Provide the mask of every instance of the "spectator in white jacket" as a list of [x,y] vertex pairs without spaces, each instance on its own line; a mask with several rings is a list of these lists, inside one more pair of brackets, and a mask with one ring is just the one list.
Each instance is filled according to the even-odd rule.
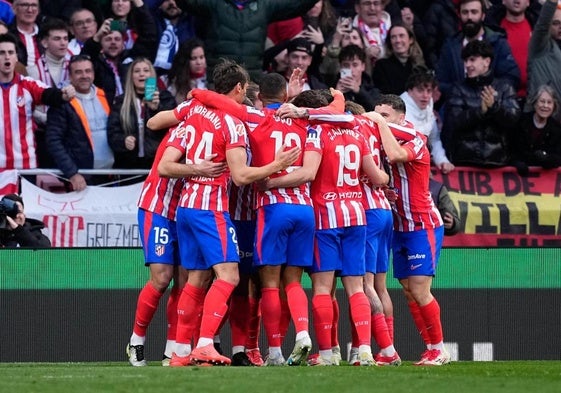
[[415,66],[412,71],[406,83],[406,91],[400,95],[406,106],[406,110],[405,119],[413,124],[415,128],[427,137],[433,164],[444,173],[449,173],[455,169],[454,165],[447,158],[446,153],[440,138],[440,129],[433,107],[433,92],[437,85],[433,71],[423,66]]

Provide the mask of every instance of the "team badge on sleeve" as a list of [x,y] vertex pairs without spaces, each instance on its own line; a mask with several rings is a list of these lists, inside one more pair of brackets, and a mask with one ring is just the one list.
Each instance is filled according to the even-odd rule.
[[160,244],[155,246],[155,254],[158,256],[162,256],[165,252],[165,245]]

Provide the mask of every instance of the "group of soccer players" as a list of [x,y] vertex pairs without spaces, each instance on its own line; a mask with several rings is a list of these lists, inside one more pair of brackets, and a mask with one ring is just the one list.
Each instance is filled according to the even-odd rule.
[[[338,305],[335,299],[336,277],[340,277],[349,300],[353,340],[352,365],[401,365],[401,360],[393,345],[393,310],[385,284],[391,241],[393,245],[394,276],[401,282],[413,319],[427,346],[417,365],[443,365],[451,360],[444,348],[439,305],[430,290],[443,236],[442,221],[428,190],[430,158],[425,139],[404,121],[405,106],[398,96],[384,96],[374,112],[361,114],[361,107],[349,103],[346,110],[342,93],[313,90],[299,93],[289,104],[284,103],[301,89],[301,77],[297,69],[288,84],[280,74],[266,74],[260,84],[261,109],[243,105],[249,78],[247,72],[235,62],[225,61],[214,70],[215,91],[192,90],[190,99],[171,111],[161,112],[149,121],[152,129],[173,127],[159,149],[152,169],[145,182],[139,204],[139,228],[151,277],[139,295],[132,335],[126,349],[132,366],[145,366],[144,349],[146,330],[169,283],[175,279],[168,303],[168,336],[163,363],[173,366],[206,365],[298,365],[306,361],[312,365],[339,365],[341,358],[337,337]],[[218,352],[213,341],[228,315],[232,332],[232,360]],[[308,300],[300,280],[305,270],[312,278],[312,305],[315,339],[320,353],[309,357],[313,342],[309,332]],[[285,361],[281,348],[291,318],[296,332],[294,350]],[[264,363],[257,345],[260,310],[269,348]],[[380,350],[374,357],[371,348],[372,336]],[[382,168],[387,161],[389,174]]]

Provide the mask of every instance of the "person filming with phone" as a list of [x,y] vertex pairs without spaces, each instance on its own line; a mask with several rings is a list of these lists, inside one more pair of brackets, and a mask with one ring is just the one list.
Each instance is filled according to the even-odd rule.
[[0,199],[0,248],[47,248],[51,247],[51,243],[48,237],[42,233],[42,229],[45,228],[44,224],[39,220],[27,218],[24,212],[24,205],[22,197],[16,194],[8,194]]
[[164,136],[166,132],[155,132],[146,126],[147,120],[158,112],[175,108],[176,104],[175,99],[170,92],[164,89],[159,91],[156,85],[156,72],[151,61],[143,57],[138,57],[130,64],[124,84],[124,94],[116,97],[114,105],[108,119],[107,126],[108,141],[115,157],[114,168],[131,169],[149,169],[152,165],[158,145]]
[[155,22],[138,25],[138,35],[131,49],[126,49],[126,35],[127,25],[125,21],[111,18],[104,20],[97,32],[84,43],[81,53],[90,56],[94,64],[95,77],[94,84],[104,90],[110,106],[113,105],[115,97],[124,94],[124,80],[129,66],[133,60],[139,57],[154,58],[157,50],[158,40]]
[[379,95],[379,91],[374,85],[370,76],[365,72],[366,64],[366,54],[364,50],[356,45],[352,44],[342,48],[339,54],[340,70],[339,78],[336,84],[336,89],[343,92],[346,101],[353,101],[363,106],[366,111],[373,111],[376,99]]

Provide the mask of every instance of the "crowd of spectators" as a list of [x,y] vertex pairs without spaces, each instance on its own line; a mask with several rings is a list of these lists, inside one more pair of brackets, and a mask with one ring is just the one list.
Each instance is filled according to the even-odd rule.
[[[435,168],[449,173],[457,165],[488,167],[514,165],[522,176],[528,173],[528,166],[557,167],[561,162],[559,97],[561,93],[561,5],[555,0],[285,0],[100,0],[94,1],[0,0],[0,80],[2,89],[0,169],[60,168],[69,189],[80,190],[96,180],[78,174],[78,169],[127,168],[149,168],[164,132],[147,128],[146,120],[157,112],[175,107],[192,88],[212,89],[211,71],[220,58],[229,58],[245,66],[255,83],[266,73],[275,72],[288,78],[296,67],[302,70],[304,89],[338,88],[347,98],[372,111],[380,94],[399,94],[406,101],[408,118],[428,139]],[[146,80],[157,79],[157,89],[151,98],[145,97]]]

